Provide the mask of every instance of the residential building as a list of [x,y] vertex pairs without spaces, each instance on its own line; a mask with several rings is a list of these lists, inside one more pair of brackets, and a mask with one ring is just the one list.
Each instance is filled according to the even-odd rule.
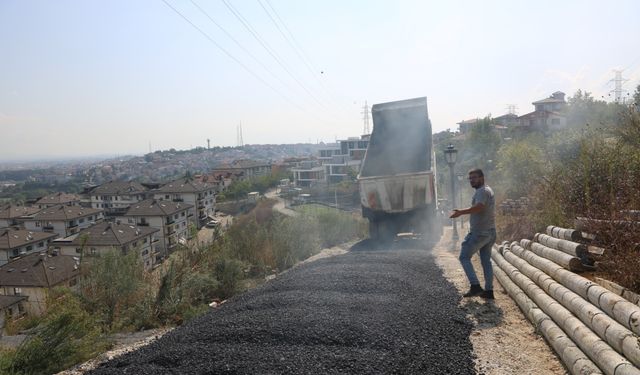
[[24,301],[28,298],[24,296],[8,296],[0,295],[0,336],[6,335],[6,324],[10,321],[16,320],[25,315]]
[[479,119],[478,118],[474,119],[464,120],[456,124],[459,126],[459,131],[461,134],[465,134],[469,133],[474,126],[478,123]]
[[210,172],[212,173],[202,175],[198,175],[194,176],[194,180],[204,183],[208,183],[214,187],[216,194],[224,191],[235,181],[239,180],[240,176],[236,175],[231,172]]
[[193,178],[185,177],[168,183],[154,191],[154,198],[158,200],[162,200],[178,202],[182,202],[193,205],[196,217],[195,222],[197,229],[200,229],[208,220],[214,216],[216,186],[208,183],[199,182]]
[[48,195],[42,197],[35,202],[34,206],[42,209],[58,205],[75,206],[80,206],[80,196],[75,194],[59,193],[54,194]]
[[47,251],[50,242],[57,237],[57,234],[13,229],[0,230],[0,265],[5,264],[18,257],[26,255],[35,252],[40,252]]
[[166,257],[179,243],[185,244],[186,240],[191,239],[191,226],[196,227],[195,209],[192,204],[181,202],[175,202],[167,200],[158,200],[152,198],[132,205],[123,217],[117,219],[119,222],[140,227],[148,227],[160,230],[157,234],[158,242],[156,249],[161,255]]
[[564,112],[568,103],[565,100],[565,95],[563,92],[557,91],[547,98],[533,102],[535,110],[518,118],[521,127],[527,130],[536,130],[541,131],[554,130],[558,130],[566,127],[566,116]]
[[314,186],[321,183],[325,183],[325,167],[316,160],[309,160],[298,163],[298,167],[296,167],[291,170],[293,174],[294,180],[294,185],[298,187],[309,187]]
[[0,209],[0,228],[16,227],[22,224],[21,219],[27,217],[36,213],[41,210],[35,207],[17,206],[10,205]]
[[79,274],[79,258],[71,256],[55,255],[44,253],[32,253],[0,266],[0,294],[6,296],[24,296],[28,298],[21,301],[27,314],[37,316],[41,315],[46,310],[46,302],[49,290],[59,286],[74,287],[77,283],[77,278]]
[[27,230],[34,231],[54,233],[61,237],[67,237],[79,231],[103,220],[104,216],[102,209],[87,208],[79,206],[65,206],[59,205],[45,209],[22,219],[24,226]]
[[52,246],[54,250],[65,256],[88,257],[97,256],[115,250],[125,253],[131,251],[135,251],[139,252],[145,269],[150,269],[163,259],[156,247],[158,241],[157,239],[158,229],[143,226],[141,227],[133,225],[102,222],[71,236],[53,241]]
[[113,217],[123,215],[131,205],[146,199],[149,192],[147,188],[138,182],[128,181],[113,181],[100,185],[90,189],[85,193],[90,199],[91,208],[103,209],[106,217]]
[[237,176],[241,179],[248,179],[270,175],[272,171],[271,163],[245,159],[239,159],[241,160],[236,160],[229,164],[224,164],[212,170],[211,173],[218,173],[229,172]]
[[339,140],[337,144],[327,146],[318,151],[318,159],[311,161],[305,161],[298,163],[298,166],[292,169],[295,186],[302,187],[312,186],[322,182],[331,184],[347,180],[358,174],[369,143],[370,135],[364,135],[360,137],[351,137],[345,140]]

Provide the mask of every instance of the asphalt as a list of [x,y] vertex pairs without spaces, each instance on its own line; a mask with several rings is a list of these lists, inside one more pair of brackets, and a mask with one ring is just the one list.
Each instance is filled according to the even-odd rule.
[[147,346],[103,364],[90,374],[383,374],[474,374],[474,359],[469,336],[473,326],[458,305],[460,297],[453,285],[444,278],[428,249],[413,240],[394,243],[393,249],[378,250],[366,242],[359,243],[348,253],[304,264],[255,289],[235,297],[215,310],[176,329]]

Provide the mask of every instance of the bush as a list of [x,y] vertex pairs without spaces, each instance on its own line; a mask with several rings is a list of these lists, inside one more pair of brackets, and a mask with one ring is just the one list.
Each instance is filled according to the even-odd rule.
[[100,329],[91,315],[83,309],[80,301],[69,289],[54,289],[48,299],[47,313],[42,322],[36,329],[34,335],[30,337],[13,352],[5,353],[0,362],[2,373],[11,374],[41,374],[58,372],[93,357],[106,348],[106,343],[101,335]]
[[89,269],[84,272],[80,285],[81,294],[87,308],[108,331],[135,330],[152,326],[153,302],[151,286],[147,279],[148,274],[144,270],[140,257],[136,251],[132,251],[125,255],[115,250],[90,259],[92,261],[86,263]]

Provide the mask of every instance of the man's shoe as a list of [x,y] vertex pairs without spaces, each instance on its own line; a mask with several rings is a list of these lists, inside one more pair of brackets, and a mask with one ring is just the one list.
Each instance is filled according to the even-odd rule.
[[484,290],[480,295],[481,298],[493,300],[494,298],[493,290]]
[[463,294],[463,297],[470,297],[479,296],[484,293],[483,289],[479,286],[481,285],[471,285],[470,289],[467,293]]

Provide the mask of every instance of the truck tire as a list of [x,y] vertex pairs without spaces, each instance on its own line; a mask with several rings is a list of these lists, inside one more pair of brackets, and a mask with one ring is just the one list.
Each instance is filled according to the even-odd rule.
[[396,228],[396,224],[392,218],[386,218],[383,220],[379,221],[378,226],[378,240],[385,244],[390,244],[395,239],[397,232]]
[[373,240],[377,240],[379,237],[379,223],[376,221],[370,218],[369,223],[369,238]]

